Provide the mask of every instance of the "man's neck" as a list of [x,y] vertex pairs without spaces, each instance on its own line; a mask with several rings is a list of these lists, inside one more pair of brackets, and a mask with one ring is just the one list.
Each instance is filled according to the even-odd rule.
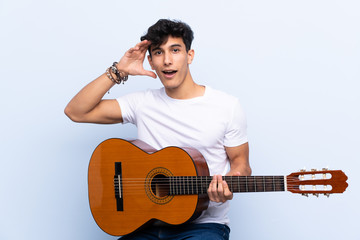
[[188,73],[187,79],[183,82],[184,83],[176,88],[172,88],[172,89],[165,88],[166,94],[170,97],[176,99],[182,99],[182,100],[194,98],[202,96],[205,94],[205,86],[199,85],[193,81],[193,80],[190,73]]

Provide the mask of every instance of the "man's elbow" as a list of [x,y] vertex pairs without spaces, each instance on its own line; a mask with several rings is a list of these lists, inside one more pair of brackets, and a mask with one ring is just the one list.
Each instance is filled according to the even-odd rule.
[[79,116],[73,111],[72,110],[69,106],[66,106],[66,108],[64,110],[65,115],[71,120],[75,122],[82,122],[82,118]]

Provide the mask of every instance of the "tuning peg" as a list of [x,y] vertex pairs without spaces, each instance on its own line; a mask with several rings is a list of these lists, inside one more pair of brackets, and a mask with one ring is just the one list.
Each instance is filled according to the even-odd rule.
[[302,196],[308,197],[308,193],[302,193]]
[[327,166],[326,168],[322,168],[322,171],[328,171],[329,169]]
[[313,169],[315,168],[312,169],[310,170],[314,172],[317,171],[317,169]]
[[330,196],[330,194],[328,193],[326,193],[323,195],[329,198]]
[[319,197],[319,194],[317,193],[313,193],[314,196]]
[[305,167],[299,170],[301,172],[306,172],[306,168]]

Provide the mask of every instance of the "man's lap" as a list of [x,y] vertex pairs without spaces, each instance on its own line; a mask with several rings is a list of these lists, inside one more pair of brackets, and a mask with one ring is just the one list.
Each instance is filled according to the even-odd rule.
[[191,240],[228,240],[229,236],[230,230],[228,226],[222,224],[212,223],[206,223],[202,224],[186,224],[178,226],[152,226],[137,232],[122,237],[118,240],[180,240],[184,239]]

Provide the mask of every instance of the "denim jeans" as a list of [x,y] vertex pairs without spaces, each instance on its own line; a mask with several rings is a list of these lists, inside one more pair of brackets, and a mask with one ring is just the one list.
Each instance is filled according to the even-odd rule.
[[130,234],[122,237],[118,240],[184,240],[182,239],[191,240],[228,240],[229,238],[230,228],[226,225],[214,223],[205,223],[203,224],[187,224],[176,226],[152,226]]

